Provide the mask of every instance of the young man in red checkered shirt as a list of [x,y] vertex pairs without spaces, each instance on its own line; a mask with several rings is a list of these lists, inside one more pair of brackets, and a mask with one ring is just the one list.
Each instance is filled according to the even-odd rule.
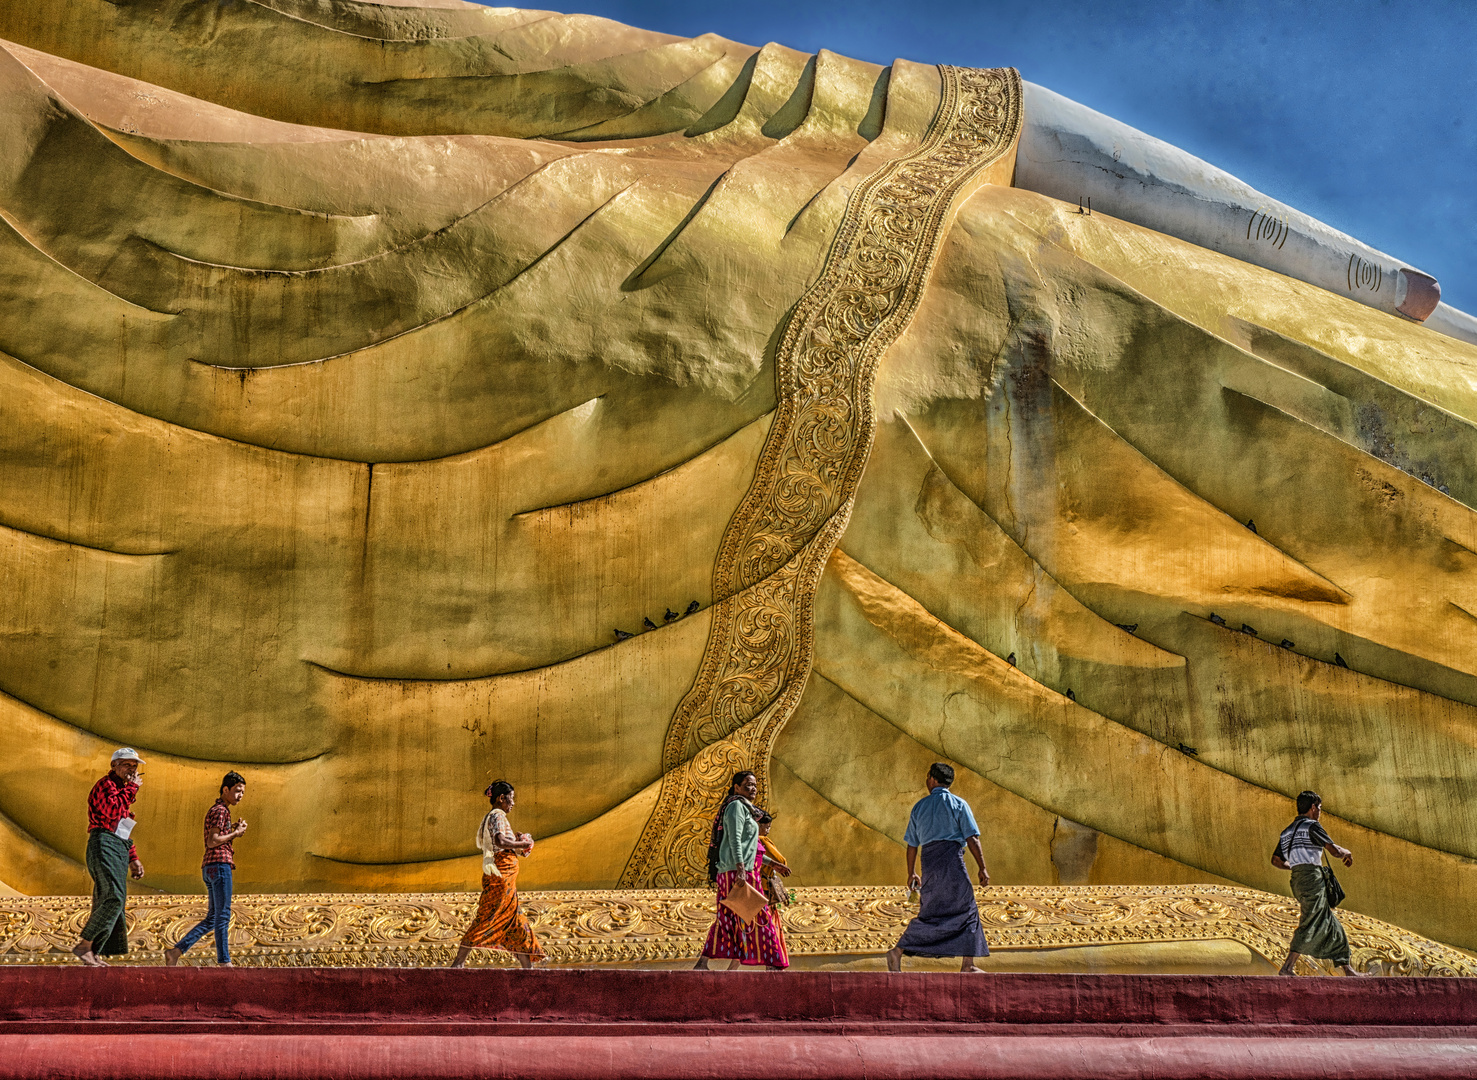
[[111,757],[110,770],[90,791],[88,817],[89,837],[86,850],[86,865],[94,884],[91,914],[73,951],[86,966],[107,967],[100,955],[119,955],[127,952],[125,913],[128,875],[138,880],[144,876],[144,870],[130,837],[135,823],[132,806],[143,780],[137,769],[143,764],[134,749],[124,747],[115,751]]
[[207,812],[204,821],[204,852],[202,872],[209,899],[207,915],[174,946],[165,950],[166,966],[176,966],[184,953],[206,934],[214,931],[218,966],[233,966],[230,955],[228,935],[231,912],[234,860],[233,841],[248,829],[245,821],[231,822],[230,810],[244,799],[245,779],[239,772],[231,771],[222,778],[218,798]]

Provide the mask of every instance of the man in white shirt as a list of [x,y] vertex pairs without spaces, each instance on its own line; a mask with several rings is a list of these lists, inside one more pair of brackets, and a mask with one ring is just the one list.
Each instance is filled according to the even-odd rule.
[[1321,864],[1325,850],[1352,867],[1352,853],[1333,842],[1319,821],[1321,813],[1321,797],[1313,791],[1303,791],[1297,798],[1298,816],[1282,832],[1270,860],[1276,868],[1291,870],[1291,890],[1300,903],[1301,917],[1280,975],[1292,976],[1298,955],[1329,959],[1348,976],[1360,975],[1350,964],[1351,953],[1345,932],[1329,904]]

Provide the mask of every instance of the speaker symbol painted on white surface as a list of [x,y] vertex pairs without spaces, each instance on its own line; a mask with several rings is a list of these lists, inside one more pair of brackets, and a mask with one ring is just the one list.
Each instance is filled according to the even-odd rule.
[[1348,288],[1352,292],[1358,291],[1381,292],[1384,276],[1382,267],[1365,259],[1355,253],[1350,255],[1347,271]]
[[1285,218],[1270,215],[1261,209],[1253,212],[1248,223],[1247,240],[1263,241],[1279,250],[1284,246],[1289,232],[1289,225]]

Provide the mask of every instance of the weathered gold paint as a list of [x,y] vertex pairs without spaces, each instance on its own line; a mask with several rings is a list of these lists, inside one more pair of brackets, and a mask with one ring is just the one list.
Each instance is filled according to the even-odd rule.
[[[0,881],[26,893],[84,891],[85,793],[115,745],[136,744],[148,760],[137,835],[153,887],[198,890],[199,820],[227,766],[249,775],[237,884],[244,890],[442,890],[473,883],[481,785],[500,774],[519,784],[519,825],[541,839],[523,874],[530,888],[613,884],[657,803],[666,726],[693,679],[707,636],[715,551],[753,472],[775,405],[773,354],[784,317],[819,273],[855,185],[920,144],[940,102],[938,69],[649,34],[591,18],[481,9],[288,2],[236,6],[75,0],[58,9],[0,0],[0,184],[0,728],[15,751],[0,758]],[[1234,883],[1283,890],[1266,857],[1299,789],[1322,791],[1334,836],[1357,853],[1344,877],[1352,908],[1472,949],[1477,707],[1477,349],[1275,274],[1008,186],[1008,167],[958,209],[910,327],[883,357],[874,392],[880,425],[851,519],[815,595],[815,669],[770,763],[778,836],[807,885],[886,882],[899,874],[901,830],[928,761],[950,757],[980,815],[996,880],[1019,884]]]

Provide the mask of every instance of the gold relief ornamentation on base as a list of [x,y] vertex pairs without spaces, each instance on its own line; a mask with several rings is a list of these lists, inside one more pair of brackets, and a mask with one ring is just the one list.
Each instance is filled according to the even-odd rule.
[[691,885],[702,880],[708,829],[697,827],[724,795],[728,780],[711,761],[698,762],[704,748],[732,738],[728,760],[756,772],[764,797],[770,748],[803,692],[813,658],[812,602],[826,562],[845,529],[876,431],[873,385],[879,359],[913,318],[951,213],[984,169],[1010,149],[1021,123],[1021,83],[1016,70],[940,67],[942,96],[934,121],[918,150],[884,164],[853,190],[824,268],[790,315],[776,353],[777,410],[749,488],[726,528],[715,563],[713,622],[694,684],[677,707],[664,741],[663,781],[657,804],[621,877],[631,887]]
[[[1020,886],[976,890],[987,939],[993,952],[1221,940],[1236,941],[1276,965],[1283,961],[1299,914],[1291,899],[1251,889],[1211,886],[1138,887]],[[391,894],[242,895],[233,899],[232,958],[240,966],[434,966],[449,962],[477,904],[475,893]],[[632,964],[694,960],[713,918],[713,894],[706,890],[527,892],[520,900],[552,965]],[[797,956],[879,954],[892,947],[915,910],[901,886],[801,888],[782,916],[790,952]],[[0,964],[77,963],[70,950],[88,913],[88,897],[0,897]],[[1477,958],[1368,916],[1340,910],[1356,969],[1387,975],[1477,977]],[[162,951],[205,915],[206,898],[158,896],[129,900],[130,962],[162,964]],[[507,966],[514,961],[507,953],[475,950],[471,963]],[[212,963],[209,937],[196,947],[203,963]],[[1304,975],[1322,972],[1304,958],[1298,968]]]

